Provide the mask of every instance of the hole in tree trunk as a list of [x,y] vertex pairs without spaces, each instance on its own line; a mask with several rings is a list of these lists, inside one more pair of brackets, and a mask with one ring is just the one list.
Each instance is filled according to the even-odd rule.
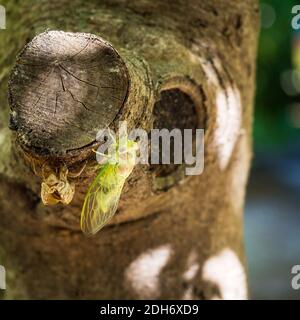
[[[190,95],[177,88],[172,89],[168,89],[161,91],[160,99],[155,104],[153,113],[154,117],[153,129],[167,129],[170,131],[174,129],[180,129],[183,138],[184,129],[193,129],[193,144],[194,142],[195,133],[197,128],[205,128],[206,117],[202,109],[200,113],[195,104]],[[161,139],[160,142],[159,153],[160,157],[159,164],[151,164],[150,169],[154,175],[155,189],[162,190],[167,190],[184,177],[184,172],[185,164],[174,164],[174,139],[171,137],[170,148],[170,164],[162,164],[162,154]],[[182,151],[182,159],[184,159],[183,150]]]

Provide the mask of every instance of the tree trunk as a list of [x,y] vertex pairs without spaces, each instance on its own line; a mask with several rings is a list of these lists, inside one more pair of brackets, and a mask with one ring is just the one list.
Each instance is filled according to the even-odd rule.
[[[4,298],[132,299],[136,298],[171,299],[226,299],[247,297],[247,285],[243,244],[243,210],[244,196],[251,155],[251,132],[256,46],[258,31],[258,5],[256,0],[237,1],[233,0],[174,1],[142,0],[62,1],[10,1],[4,1],[7,13],[7,29],[0,32],[0,100],[1,106],[0,121],[0,263],[7,269],[7,288]],[[87,186],[95,176],[93,149],[97,144],[95,138],[97,130],[104,126],[116,127],[120,120],[126,120],[130,128],[142,128],[148,131],[152,128],[205,128],[205,166],[202,175],[184,176],[183,165],[137,165],[125,185],[117,213],[113,220],[94,237],[86,237],[79,229],[80,212]],[[75,189],[74,200],[68,205],[43,206],[40,195],[42,174],[38,169],[40,163],[45,163],[54,171],[63,163],[71,173],[84,170],[78,178],[70,178]],[[37,34],[41,34],[24,49],[16,62],[15,57]],[[53,32],[44,29],[68,31],[73,33]]]

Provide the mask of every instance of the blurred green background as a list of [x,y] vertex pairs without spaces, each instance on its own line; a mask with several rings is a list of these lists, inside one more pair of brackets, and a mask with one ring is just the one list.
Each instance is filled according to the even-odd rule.
[[293,30],[291,23],[293,17],[292,8],[298,2],[289,0],[267,0],[261,2],[261,30],[258,53],[254,129],[254,157],[247,194],[245,214],[245,231],[249,273],[250,294],[252,299],[300,299],[300,290],[294,290],[291,285],[292,274],[291,269],[293,265],[300,264],[300,30]]

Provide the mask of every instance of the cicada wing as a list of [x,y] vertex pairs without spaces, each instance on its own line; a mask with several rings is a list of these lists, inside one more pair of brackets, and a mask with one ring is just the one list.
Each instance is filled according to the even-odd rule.
[[116,165],[109,165],[101,170],[99,174],[92,183],[87,193],[84,203],[81,216],[81,228],[84,233],[90,235],[94,235],[110,220],[117,210],[120,197],[125,181],[122,177],[116,174]]

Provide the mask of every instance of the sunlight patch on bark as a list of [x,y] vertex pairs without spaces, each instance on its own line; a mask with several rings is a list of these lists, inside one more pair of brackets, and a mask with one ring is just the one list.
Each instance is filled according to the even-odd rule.
[[219,87],[220,84],[219,83],[218,76],[214,68],[213,67],[212,63],[207,60],[204,59],[200,57],[198,58],[204,71],[209,83],[215,85],[213,86]]
[[240,187],[246,185],[248,177],[250,162],[251,154],[246,133],[242,133],[244,134],[241,136],[237,145],[237,152],[235,155],[234,165],[231,174],[231,180],[230,178],[231,187],[229,190],[229,195],[231,199],[231,203],[234,209],[234,212],[240,215],[243,213],[242,207],[243,207],[245,195],[245,188]]
[[159,277],[162,270],[168,262],[172,254],[172,249],[170,245],[164,245],[154,249],[149,250],[142,254],[135,260],[128,267],[125,272],[125,277],[130,286],[138,296],[139,299],[157,299],[160,295],[160,286]]
[[237,88],[227,87],[226,90],[218,89],[216,96],[216,126],[214,140],[217,148],[218,154],[219,165],[222,170],[226,168],[229,162],[236,142],[240,132],[241,120],[241,101],[240,94]]
[[204,263],[202,276],[205,281],[211,282],[217,285],[219,289],[221,294],[221,298],[225,300],[232,300],[236,299],[241,300],[247,299],[247,292],[246,277],[244,269],[240,261],[235,252],[230,249],[226,248],[216,255],[211,257]]
[[190,300],[195,299],[194,292],[194,286],[193,281],[195,278],[199,270],[200,266],[197,260],[198,260],[198,256],[195,250],[193,250],[189,255],[187,261],[186,269],[184,273],[183,274],[183,278],[186,282],[190,282],[182,297],[183,300]]
[[186,270],[183,275],[183,279],[186,281],[190,281],[194,279],[197,274],[198,271],[200,266],[199,267],[199,263],[197,263],[197,253],[194,251],[192,251],[189,256],[187,262],[187,266]]

